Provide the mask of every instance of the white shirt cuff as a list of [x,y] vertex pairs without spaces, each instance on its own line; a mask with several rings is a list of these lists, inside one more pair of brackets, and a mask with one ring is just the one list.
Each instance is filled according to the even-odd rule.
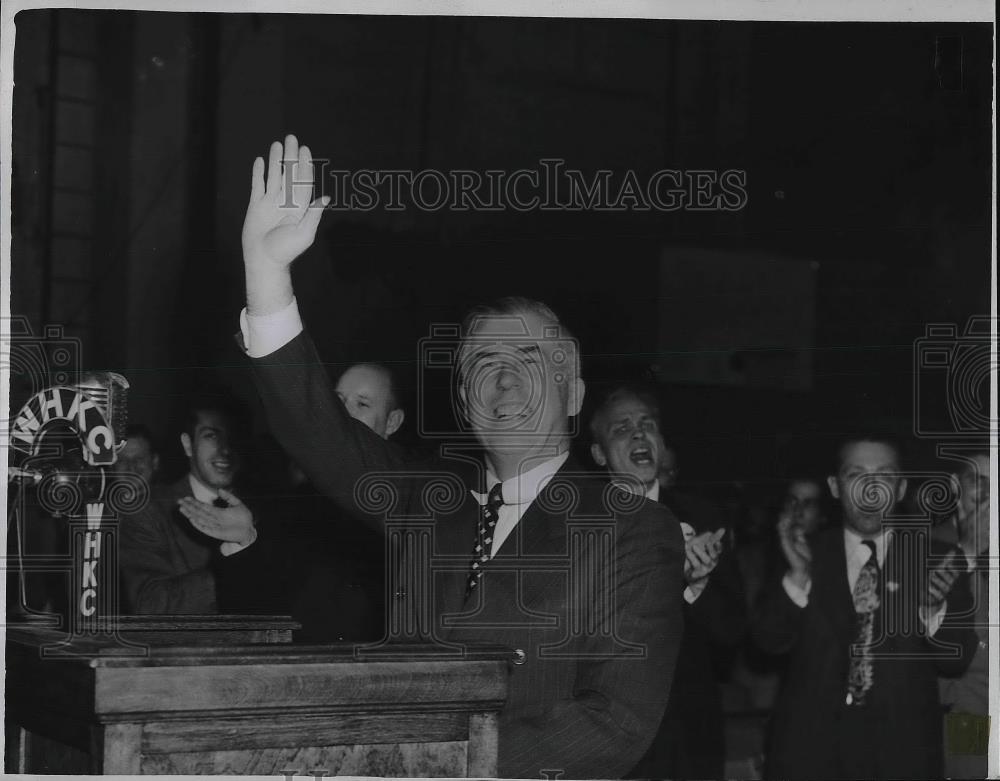
[[220,543],[220,551],[222,555],[227,557],[233,554],[243,550],[251,546],[257,540],[257,533],[256,528],[253,528],[251,538],[248,542],[243,544],[229,541]]
[[928,607],[921,607],[918,612],[919,617],[926,627],[928,637],[933,637],[939,629],[947,612],[947,601],[944,601],[938,610],[933,615],[928,615]]
[[241,311],[240,318],[241,331],[247,354],[252,358],[264,357],[278,350],[302,332],[303,326],[295,297],[284,309],[262,316],[253,316],[248,314],[246,308]]
[[800,587],[793,582],[789,574],[786,574],[782,581],[782,585],[787,595],[798,607],[805,608],[808,603],[808,599],[811,588],[811,579],[804,588]]
[[708,577],[705,577],[685,587],[683,594],[685,601],[689,604],[693,604],[701,595],[704,591],[708,583]]

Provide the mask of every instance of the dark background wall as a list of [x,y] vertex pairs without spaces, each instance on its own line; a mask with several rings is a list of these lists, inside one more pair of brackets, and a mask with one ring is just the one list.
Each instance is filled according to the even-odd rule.
[[[253,392],[232,339],[243,291],[239,242],[251,161],[285,132],[294,132],[335,169],[513,169],[555,156],[582,170],[733,169],[747,171],[747,205],[737,212],[352,211],[327,213],[315,246],[296,264],[296,287],[303,314],[323,353],[339,360],[388,360],[415,386],[418,340],[483,296],[516,293],[549,301],[581,339],[592,392],[621,377],[655,381],[688,478],[704,483],[769,481],[820,463],[827,435],[847,429],[891,428],[908,435],[913,425],[913,348],[930,323],[957,323],[989,311],[991,30],[987,24],[814,24],[605,20],[233,15],[34,10],[18,14],[15,55],[12,310],[33,324],[59,323],[81,340],[85,364],[118,370],[130,379],[132,416],[170,437],[177,400],[198,384],[222,381],[252,401]],[[681,382],[662,370],[664,313],[682,305],[691,333],[674,328],[668,349],[681,349],[726,320],[733,298],[705,296],[688,274],[667,278],[668,259],[694,251],[721,256],[807,264],[812,282],[795,273],[748,277],[739,309],[760,314],[732,325],[732,365],[737,376],[782,322],[812,322],[779,348],[808,355],[806,374],[792,382]]]

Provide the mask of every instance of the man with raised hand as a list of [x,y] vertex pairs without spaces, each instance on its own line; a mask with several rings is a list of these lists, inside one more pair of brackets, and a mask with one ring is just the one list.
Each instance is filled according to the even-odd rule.
[[[312,243],[326,198],[312,200],[313,169],[309,151],[290,136],[272,145],[266,173],[263,159],[255,160],[243,240],[248,305],[240,322],[260,393],[275,433],[320,490],[375,527],[404,531],[393,611],[414,621],[420,638],[456,649],[482,642],[512,648],[508,696],[499,720],[499,776],[539,778],[543,773],[561,773],[564,778],[617,777],[631,769],[651,742],[667,700],[682,629],[683,540],[667,511],[585,474],[568,459],[572,420],[584,397],[575,342],[547,305],[526,299],[508,299],[472,311],[463,324],[457,359],[458,405],[484,457],[467,455],[415,465],[398,447],[351,418],[333,390],[298,316],[289,264]],[[410,576],[423,570],[414,559],[421,530],[430,531],[429,549],[438,562],[423,581]]]
[[231,492],[242,462],[236,444],[238,437],[237,417],[230,402],[206,393],[189,400],[181,442],[189,463],[189,472],[176,483],[154,489],[149,503],[134,515],[126,516],[121,523],[121,566],[127,611],[139,614],[210,614],[218,612],[269,612],[264,609],[276,597],[256,587],[259,580],[251,566],[255,557],[244,553],[257,536],[254,512]]

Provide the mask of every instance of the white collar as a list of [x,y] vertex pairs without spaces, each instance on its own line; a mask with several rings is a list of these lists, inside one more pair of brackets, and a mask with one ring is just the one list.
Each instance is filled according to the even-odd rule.
[[863,541],[869,539],[874,542],[877,561],[881,567],[884,562],[886,550],[892,539],[892,530],[883,528],[876,537],[868,538],[864,538],[854,530],[845,525],[844,528],[844,537],[845,551],[849,559],[852,557],[863,547]]
[[[501,488],[504,505],[530,504],[569,458],[569,450],[542,463],[527,471],[514,476],[502,482]],[[488,493],[471,490],[472,494],[481,505],[485,505],[488,499]],[[487,473],[487,486],[493,486],[499,481],[490,469]]]
[[661,491],[660,485],[658,481],[654,481],[651,486],[640,494],[641,484],[636,478],[633,477],[629,480],[612,480],[613,484],[625,492],[630,494],[641,495],[654,502],[659,502]]
[[188,478],[194,498],[202,502],[210,504],[218,497],[218,493],[206,486],[193,475],[193,473],[189,473]]

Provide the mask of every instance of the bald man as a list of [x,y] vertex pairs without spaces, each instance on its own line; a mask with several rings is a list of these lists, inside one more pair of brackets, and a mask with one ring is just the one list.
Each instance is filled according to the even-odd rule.
[[337,383],[335,390],[351,417],[362,422],[383,439],[388,439],[399,429],[404,420],[405,414],[399,403],[398,392],[391,370],[384,365],[371,363],[359,363],[351,366],[343,373]]

